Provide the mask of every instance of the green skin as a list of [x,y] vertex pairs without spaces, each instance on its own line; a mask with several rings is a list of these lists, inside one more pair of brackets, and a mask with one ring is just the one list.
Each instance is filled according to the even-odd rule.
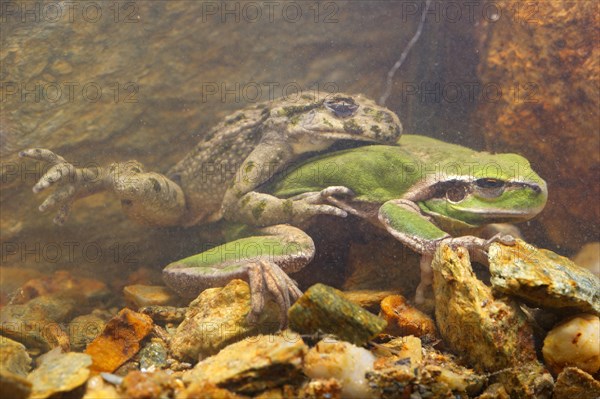
[[[389,232],[392,236],[422,255],[422,280],[416,294],[416,302],[422,302],[425,288],[431,283],[430,261],[435,249],[442,243],[466,247],[477,260],[485,260],[489,245],[493,242],[514,243],[513,237],[498,235],[488,240],[463,234],[490,223],[517,222],[531,219],[544,208],[547,198],[546,183],[534,172],[526,159],[516,154],[488,154],[422,136],[404,135],[399,146],[376,145],[335,152],[307,160],[296,168],[277,175],[275,181],[263,187],[263,191],[279,198],[294,200],[305,198],[319,198],[321,202],[366,219]],[[248,318],[255,319],[264,306],[264,292],[268,291],[275,296],[282,308],[281,320],[285,324],[285,313],[291,301],[301,293],[286,273],[297,271],[313,259],[314,249],[313,241],[301,229],[287,225],[278,225],[257,230],[257,234],[225,244],[209,251],[173,263],[166,267],[163,274],[165,281],[178,291],[192,295],[210,286],[221,285],[233,278],[248,277],[252,292],[252,311]],[[269,207],[259,205],[239,220],[248,225],[260,225]]]

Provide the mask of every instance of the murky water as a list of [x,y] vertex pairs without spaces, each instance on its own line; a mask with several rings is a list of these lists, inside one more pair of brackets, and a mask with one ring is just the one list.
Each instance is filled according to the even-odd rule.
[[[291,133],[310,114],[311,127],[363,134],[375,131],[376,115],[368,124],[356,116],[366,106],[356,99],[359,111],[335,93],[360,94],[397,115],[406,134],[423,135],[480,151],[520,154],[531,162],[532,170],[547,182],[548,202],[539,215],[517,226],[526,241],[569,257],[600,238],[600,120],[599,11],[596,2],[521,2],[363,1],[20,1],[0,1],[0,85],[1,225],[0,306],[6,306],[24,284],[34,297],[86,282],[30,283],[59,271],[107,284],[97,308],[121,308],[125,303],[122,288],[136,284],[163,286],[161,271],[167,264],[224,243],[224,223],[218,219],[223,194],[250,151],[261,145],[260,135],[270,131],[283,139],[256,156],[266,163],[275,152],[304,147],[306,153],[277,159],[280,171],[318,154],[334,151],[315,138],[299,139]],[[277,223],[292,223],[308,233],[315,243],[314,259],[294,275],[302,290],[319,281],[344,289],[399,290],[411,298],[419,280],[417,255],[377,226],[377,202],[346,217],[320,216],[304,220],[279,218]],[[187,177],[168,175],[175,184],[180,184],[181,214],[164,223],[160,206],[132,222],[122,210],[152,195],[129,197],[115,195],[116,185],[96,183],[108,178],[100,169],[114,162],[140,161],[145,170],[165,174],[225,118],[230,118],[207,145],[216,156],[203,158],[185,170]],[[18,157],[18,152],[30,148],[46,148],[61,156],[95,182],[94,196],[63,169],[59,190],[73,190],[82,198],[61,198],[71,211],[63,226],[53,223],[57,208],[41,213],[37,209],[53,189],[32,193],[32,188],[52,166],[48,162]],[[425,170],[431,189],[421,195],[440,196],[439,186],[470,177],[479,158],[435,158],[446,150],[445,144],[437,144],[409,160]],[[357,171],[349,185],[375,177],[366,193],[389,191],[404,199],[418,185],[404,174],[401,188],[381,170]],[[486,194],[484,211],[535,209],[530,199],[499,200],[500,195]],[[362,264],[403,264],[375,274],[361,272]],[[288,107],[270,116],[255,109],[258,103],[270,112],[283,100]],[[474,176],[501,180],[491,160],[486,173]],[[464,201],[463,194],[448,190],[443,193],[452,203]],[[599,263],[597,247],[591,246],[586,256],[590,264]],[[227,218],[248,226],[239,209]],[[353,202],[341,193],[326,205]],[[138,221],[150,218],[164,226],[143,226]],[[263,216],[264,204],[245,213]],[[216,172],[223,177],[217,186],[208,184]],[[237,144],[226,137],[245,137],[249,129],[255,131]],[[194,202],[200,197],[207,201],[206,212]],[[518,161],[511,175],[523,177]],[[308,96],[317,104],[301,109]],[[333,99],[333,105],[323,105],[325,98]],[[200,219],[200,225],[182,227]]]

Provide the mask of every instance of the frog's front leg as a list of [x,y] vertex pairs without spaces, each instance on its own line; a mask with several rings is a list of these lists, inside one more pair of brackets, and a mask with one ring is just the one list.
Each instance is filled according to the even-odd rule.
[[[250,153],[236,173],[230,187],[226,190],[222,203],[222,212],[225,219],[257,226],[267,226],[285,223],[297,225],[312,216],[319,214],[326,214],[344,217],[348,214],[336,207],[325,203],[324,196],[339,194],[335,188],[323,191],[320,196],[316,192],[301,198],[287,199],[282,199],[266,193],[254,191],[261,185],[289,166],[302,153],[313,150],[322,149],[321,146],[313,148],[306,143],[294,145],[271,135],[264,138],[258,146]],[[345,194],[350,190],[343,188]]]
[[313,259],[315,250],[313,240],[300,229],[286,225],[277,225],[256,230],[256,235],[235,240],[190,257],[169,264],[163,271],[163,278],[167,285],[184,297],[194,297],[207,288],[222,286],[235,278],[240,278],[249,282],[251,293],[251,311],[248,316],[248,322],[255,322],[264,308],[265,297],[270,294],[280,306],[280,321],[283,328],[287,323],[287,311],[292,303],[302,294],[295,283],[286,273],[298,271]]
[[431,262],[438,245],[447,244],[453,247],[465,247],[475,261],[487,264],[487,252],[491,243],[500,242],[506,245],[513,245],[515,241],[513,236],[498,234],[489,239],[484,239],[470,235],[457,237],[452,237],[433,223],[432,218],[422,213],[417,204],[408,200],[399,199],[386,202],[379,208],[379,220],[393,237],[422,255],[420,264],[421,272],[421,281],[416,291],[415,302],[423,304],[425,289],[432,284],[432,275]]
[[104,191],[112,191],[121,202],[123,209],[127,216],[139,223],[156,226],[174,225],[180,221],[185,213],[185,199],[181,188],[176,184],[161,174],[149,172],[144,172],[140,163],[133,161],[112,164],[108,167],[96,166],[92,167],[78,168],[50,150],[34,148],[21,151],[20,156],[48,163],[49,169],[32,188],[36,194],[52,186],[56,187],[55,191],[47,197],[39,208],[41,212],[54,209],[58,210],[54,222],[61,225],[65,222],[70,213],[72,205],[76,200]]

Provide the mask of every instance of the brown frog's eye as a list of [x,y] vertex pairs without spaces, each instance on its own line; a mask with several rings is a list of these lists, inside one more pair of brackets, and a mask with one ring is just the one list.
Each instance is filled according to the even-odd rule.
[[459,185],[455,185],[447,189],[446,194],[446,198],[451,202],[456,203],[462,201],[466,196],[468,192],[467,186],[460,184]]
[[335,116],[343,118],[348,117],[354,114],[359,107],[353,99],[349,97],[335,97],[335,98],[324,101],[324,106],[334,114]]

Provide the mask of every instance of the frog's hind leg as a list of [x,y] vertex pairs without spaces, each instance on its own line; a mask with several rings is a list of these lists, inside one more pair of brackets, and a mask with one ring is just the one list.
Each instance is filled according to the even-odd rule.
[[243,278],[249,282],[251,294],[251,310],[248,318],[248,322],[257,322],[264,308],[266,296],[272,296],[280,309],[279,317],[282,328],[287,325],[287,311],[292,303],[302,294],[295,283],[286,273],[298,271],[311,261],[315,252],[313,240],[300,229],[287,225],[278,225],[254,230],[253,235],[226,243],[199,254],[172,263],[163,270],[163,278],[170,287],[184,296],[193,297],[206,288],[221,286],[236,278]]

